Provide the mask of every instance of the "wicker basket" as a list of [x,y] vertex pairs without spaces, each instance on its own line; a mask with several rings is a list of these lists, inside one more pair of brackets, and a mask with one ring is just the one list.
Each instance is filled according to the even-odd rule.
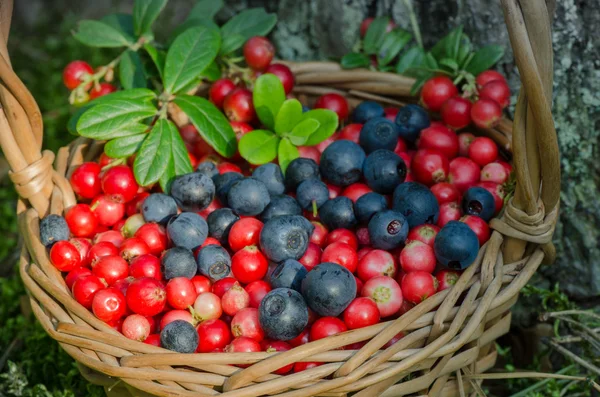
[[[512,153],[518,183],[515,194],[499,218],[492,221],[493,236],[482,248],[475,263],[467,269],[451,289],[437,293],[396,320],[340,334],[281,353],[250,353],[180,354],[128,339],[95,317],[72,298],[59,271],[50,264],[46,250],[39,240],[39,218],[51,213],[59,214],[77,201],[66,177],[77,164],[97,158],[102,149],[102,144],[81,138],[56,153],[42,150],[42,119],[35,101],[11,68],[6,48],[13,2],[0,1],[1,30],[0,51],[0,143],[12,170],[10,176],[21,198],[18,204],[19,227],[25,242],[21,257],[20,273],[29,293],[33,312],[47,332],[79,363],[83,375],[92,382],[105,386],[110,395],[199,396],[219,395],[235,397],[264,395],[297,396],[321,395],[332,396],[394,396],[415,394],[431,396],[463,396],[471,392],[482,393],[480,384],[496,360],[494,340],[509,330],[511,315],[509,309],[516,302],[519,292],[543,261],[552,262],[555,254],[551,240],[557,218],[560,187],[560,174],[557,141],[551,113],[552,83],[552,53],[550,24],[554,7],[553,0],[501,0],[516,61],[523,83],[516,107],[514,123],[503,122],[499,128],[482,131]],[[290,64],[297,76],[296,95],[309,102],[315,95],[334,90],[346,95],[352,104],[366,98],[398,106],[409,99],[411,79],[392,74],[363,71],[343,71],[334,63],[311,62]],[[326,363],[300,373],[280,376],[271,373],[278,368],[297,361],[313,361]],[[386,350],[379,349],[401,330],[408,334]],[[335,350],[343,346],[360,341],[369,341],[361,350]],[[233,366],[241,363],[254,364],[244,369]]]

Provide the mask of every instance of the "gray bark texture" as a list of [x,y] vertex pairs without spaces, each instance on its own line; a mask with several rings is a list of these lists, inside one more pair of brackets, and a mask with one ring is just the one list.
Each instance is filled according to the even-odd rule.
[[[555,54],[554,117],[558,132],[563,173],[561,217],[555,236],[559,259],[555,264],[541,269],[538,282],[548,285],[557,282],[572,298],[583,301],[600,296],[600,204],[599,200],[600,166],[598,159],[600,143],[600,40],[594,40],[595,29],[600,23],[600,0],[559,0],[557,6],[553,27],[553,37]],[[406,0],[226,0],[226,7],[216,16],[223,21],[236,12],[252,7],[262,6],[278,15],[278,24],[271,36],[281,58],[299,60],[336,59],[348,52],[357,41],[360,22],[367,16],[390,15],[398,25],[410,30]],[[499,0],[441,0],[413,1],[427,48],[458,24],[464,24],[466,32],[476,45],[495,43],[510,47]],[[78,17],[96,18],[114,10],[130,11],[132,1],[119,1],[101,0],[72,2],[63,0],[30,0],[26,2],[16,2],[16,23],[32,24],[36,13],[51,7],[62,7]],[[183,19],[194,1],[188,0],[171,1],[161,27],[172,26]],[[504,58],[496,67],[507,76],[513,91],[513,105],[519,85],[519,77],[511,51],[507,50]]]

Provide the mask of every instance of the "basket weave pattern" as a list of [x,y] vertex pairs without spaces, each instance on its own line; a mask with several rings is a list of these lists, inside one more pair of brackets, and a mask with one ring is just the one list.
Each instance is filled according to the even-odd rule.
[[[180,354],[128,339],[98,319],[73,299],[59,271],[51,265],[45,248],[39,240],[39,219],[50,213],[62,214],[63,210],[75,204],[76,200],[67,178],[75,167],[85,161],[95,160],[102,151],[102,143],[80,138],[55,154],[42,150],[42,117],[34,99],[13,71],[6,48],[13,1],[0,1],[0,144],[12,170],[10,176],[21,198],[18,204],[18,223],[25,242],[20,261],[20,273],[28,291],[33,312],[44,328],[80,365],[83,375],[91,381],[114,389],[118,394],[172,396],[237,396],[278,395],[287,397],[316,395],[337,396],[396,396],[414,393],[431,396],[462,396],[480,389],[483,373],[494,365],[496,357],[493,341],[509,330],[511,317],[509,309],[516,302],[519,292],[543,261],[551,262],[556,254],[551,241],[558,214],[560,186],[560,174],[557,140],[551,113],[552,83],[552,51],[550,25],[555,3],[542,0],[501,0],[515,58],[523,83],[516,106],[514,123],[502,122],[498,128],[479,131],[491,137],[504,149],[511,150],[518,184],[514,195],[499,218],[491,220],[492,237],[481,249],[477,258],[452,288],[438,293],[395,320],[329,337],[280,353],[236,353]],[[296,76],[295,94],[306,103],[325,92],[338,91],[347,97],[352,106],[365,98],[400,106],[409,99],[411,79],[393,74],[355,70],[343,71],[334,62],[289,63]],[[299,373],[282,376],[271,374],[278,368],[297,361],[324,362],[319,366]],[[362,341],[369,341],[361,350],[337,350],[343,346]],[[388,348],[380,350],[398,332],[406,332],[406,336]],[[234,364],[254,364],[244,369],[237,368]]]

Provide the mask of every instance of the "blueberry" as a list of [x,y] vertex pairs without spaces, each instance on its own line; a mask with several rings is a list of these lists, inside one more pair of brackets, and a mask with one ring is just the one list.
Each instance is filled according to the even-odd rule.
[[356,282],[354,277],[350,271],[342,266],[335,263],[325,262],[318,265],[309,272],[302,283],[302,293],[309,307],[318,314],[322,316],[337,316],[341,314],[356,296]]
[[437,223],[439,215],[439,205],[437,200],[431,191],[424,185],[414,182],[406,182],[397,186],[393,194],[393,209],[403,214],[407,220],[410,228],[426,223],[433,224]]
[[291,259],[287,259],[277,266],[273,271],[269,279],[272,288],[290,288],[300,292],[301,283],[307,274],[307,269],[298,261]]
[[420,131],[430,126],[430,119],[426,110],[419,105],[409,104],[409,105],[402,107],[398,112],[396,116],[395,122],[398,126],[398,130],[400,137],[410,142],[415,142],[419,136]]
[[340,228],[352,229],[356,225],[357,221],[354,213],[353,202],[348,198],[344,196],[340,196],[330,200],[323,204],[319,211],[319,215],[321,220],[329,230],[334,230]]
[[271,197],[270,203],[261,214],[261,219],[264,224],[269,220],[276,216],[289,215],[302,215],[302,210],[296,199],[290,196],[286,195],[279,195]]
[[167,324],[160,333],[160,342],[162,347],[180,353],[194,353],[198,347],[199,341],[199,336],[194,326],[187,321],[183,320],[176,320]]
[[384,194],[392,193],[397,186],[404,182],[407,172],[407,167],[403,160],[395,153],[388,150],[381,149],[375,151],[368,155],[363,166],[363,173],[368,186],[376,192]]
[[162,193],[153,193],[146,198],[143,202],[141,211],[145,221],[148,222],[156,222],[164,225],[169,221],[171,217],[177,214],[178,210],[176,201],[172,197]]
[[399,136],[398,127],[395,123],[383,117],[377,117],[370,120],[364,124],[361,130],[359,138],[360,146],[364,149],[367,154],[379,149],[385,149],[393,151],[397,145]]
[[408,221],[406,219],[400,212],[392,210],[385,210],[374,214],[368,224],[368,230],[369,236],[372,246],[379,249],[388,250],[394,249],[404,243],[408,235],[409,229]]
[[317,179],[312,178],[302,182],[298,187],[296,193],[296,199],[302,208],[305,210],[313,211],[316,215],[317,211],[329,198],[329,190],[325,183]]
[[294,290],[287,288],[276,288],[266,294],[259,306],[259,321],[261,326],[268,338],[272,339],[285,341],[293,339],[299,335],[308,324],[308,309],[305,301],[300,293]]
[[184,211],[197,212],[202,210],[209,206],[215,195],[215,185],[210,177],[201,173],[194,173],[178,176],[173,182],[171,186],[171,195],[175,200],[180,208]]
[[479,248],[479,242],[477,236],[467,224],[457,221],[449,221],[437,234],[434,241],[434,250],[437,260],[443,265],[452,269],[461,270],[466,268],[473,263],[478,254]]
[[200,249],[196,257],[197,267],[197,273],[209,278],[214,282],[226,277],[230,274],[231,266],[231,258],[228,252],[222,246],[210,244]]
[[254,178],[244,178],[233,183],[228,193],[227,200],[229,206],[239,215],[254,216],[260,214],[270,202],[270,195],[264,183]]
[[310,235],[309,235],[301,216],[291,216],[286,215],[274,217],[265,223],[261,231],[259,240],[261,249],[267,258],[274,262],[281,262],[287,259],[300,259],[304,254],[307,249]]
[[228,237],[231,227],[236,221],[240,219],[230,208],[220,208],[210,213],[207,217],[207,222],[210,236],[218,240],[222,244],[228,244]]
[[314,160],[300,157],[291,161],[286,170],[285,177],[285,182],[286,188],[290,191],[295,191],[300,183],[308,179],[315,178],[320,180],[319,167]]
[[217,175],[213,177],[213,181],[215,185],[216,196],[223,205],[227,205],[227,195],[233,183],[234,183],[238,180],[243,178],[243,174],[236,172],[228,172],[226,173]]
[[285,191],[284,177],[280,167],[277,165],[272,163],[268,163],[260,166],[256,168],[253,172],[252,176],[257,179],[264,183],[271,196],[283,194]]
[[320,164],[320,169],[322,176],[335,185],[344,187],[359,181],[362,175],[362,168],[366,156],[364,150],[357,144],[348,140],[338,140],[329,145],[322,154]]
[[171,218],[167,226],[167,233],[169,238],[175,246],[183,247],[192,250],[202,245],[207,237],[208,231],[208,226],[205,220],[201,216],[194,212],[184,212]]
[[176,277],[184,277],[190,279],[197,274],[197,265],[191,250],[181,247],[175,247],[165,251],[161,259],[161,271],[166,281]]
[[50,248],[55,242],[69,240],[70,230],[65,219],[61,216],[53,214],[49,214],[41,220],[39,225],[40,233],[40,239],[42,243],[46,248]]
[[206,175],[211,178],[219,174],[218,168],[217,167],[215,163],[211,161],[204,161],[199,164],[196,169],[196,172]]
[[372,101],[364,101],[357,106],[354,110],[352,114],[352,118],[355,123],[359,123],[363,124],[372,119],[376,117],[384,117],[384,109],[379,103]]
[[383,210],[387,209],[387,202],[385,197],[380,194],[373,192],[369,192],[360,197],[354,204],[354,210],[357,220],[362,224],[367,224],[373,215]]
[[462,207],[465,214],[477,216],[488,222],[493,216],[495,212],[495,201],[493,195],[485,189],[480,187],[471,187],[465,193],[462,200]]

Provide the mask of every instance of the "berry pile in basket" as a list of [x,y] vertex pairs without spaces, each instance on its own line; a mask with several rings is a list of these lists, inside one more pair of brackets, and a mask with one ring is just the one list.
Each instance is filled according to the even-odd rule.
[[[51,214],[40,221],[40,236],[55,267],[62,272],[75,300],[128,338],[185,353],[282,351],[342,332],[397,318],[415,305],[454,284],[490,236],[489,222],[502,208],[512,166],[500,158],[498,146],[489,138],[457,131],[471,124],[490,126],[497,122],[509,97],[504,77],[488,70],[477,77],[479,99],[474,105],[459,95],[457,87],[446,77],[436,77],[424,83],[420,102],[432,112],[441,112],[442,122],[432,121],[424,108],[413,103],[397,110],[367,100],[351,110],[343,95],[327,94],[318,98],[313,108],[332,110],[343,129],[312,146],[292,133],[282,136],[297,144],[297,155],[280,168],[283,158],[260,161],[240,141],[240,151],[228,160],[216,154],[191,123],[179,129],[195,171],[174,178],[166,195],[158,184],[140,186],[132,165],[133,159],[112,159],[103,153],[98,162],[85,163],[76,168],[69,179],[80,203],[66,210],[63,217]],[[226,115],[239,140],[265,124],[255,110],[253,91],[230,78],[215,80],[208,92],[209,100]],[[265,37],[253,37],[243,46],[244,59],[255,75],[275,75],[288,96],[294,86],[294,77],[287,65],[272,63],[274,48]],[[90,66],[77,60],[64,69],[65,84],[71,89],[82,81],[81,73],[92,73]],[[320,363],[299,363],[277,370],[277,374],[300,371]],[[479,110],[487,100],[493,102],[493,111]],[[345,347],[356,350],[365,343]],[[385,348],[402,337],[400,333]]]

